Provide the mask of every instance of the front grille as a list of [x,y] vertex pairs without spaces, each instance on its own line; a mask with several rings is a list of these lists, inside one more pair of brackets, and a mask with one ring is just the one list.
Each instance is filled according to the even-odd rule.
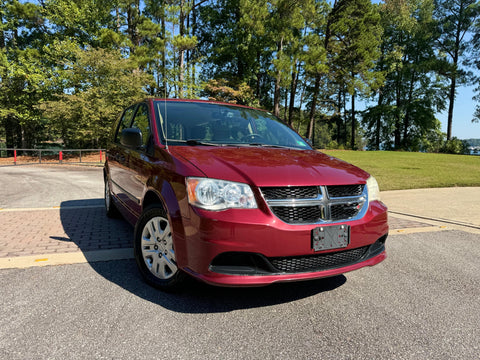
[[361,196],[363,191],[364,185],[337,185],[333,186],[328,186],[326,187],[330,198],[335,197]]
[[270,258],[269,260],[275,268],[282,272],[287,272],[291,273],[298,272],[303,272],[316,271],[334,268],[344,266],[348,264],[357,262],[364,256],[368,249],[368,245],[360,248],[339,252],[306,256]]
[[270,187],[262,188],[262,191],[265,198],[269,200],[288,199],[300,199],[317,198],[319,194],[319,188],[316,186],[307,186],[303,187]]
[[298,187],[264,187],[260,189],[269,207],[273,214],[283,221],[289,224],[305,224],[326,223],[336,221],[342,221],[354,219],[360,214],[366,201],[366,193],[365,185],[361,184],[355,184],[353,185],[306,186]]
[[277,217],[278,217],[283,221],[287,223],[314,223],[320,221],[323,217],[322,210],[321,206],[296,207],[282,206],[274,207],[272,209]]
[[331,205],[330,210],[331,208],[331,219],[335,221],[353,218],[357,215],[361,207],[362,206],[358,203],[355,203],[351,204],[337,204]]

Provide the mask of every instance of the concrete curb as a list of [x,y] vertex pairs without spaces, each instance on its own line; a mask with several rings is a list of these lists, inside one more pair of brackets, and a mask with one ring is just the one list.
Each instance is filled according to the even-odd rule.
[[121,248],[123,249],[103,250],[82,252],[49,254],[17,257],[0,258],[0,269],[26,268],[40,266],[63,265],[69,264],[88,263],[106,261],[116,260],[133,259],[133,248]]

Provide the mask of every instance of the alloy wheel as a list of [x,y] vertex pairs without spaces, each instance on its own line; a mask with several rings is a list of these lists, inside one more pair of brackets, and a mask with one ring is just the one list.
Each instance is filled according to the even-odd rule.
[[159,279],[166,280],[174,276],[178,269],[176,263],[171,230],[168,220],[163,217],[157,216],[150,219],[143,228],[141,238],[141,251],[143,259],[147,267],[152,274]]

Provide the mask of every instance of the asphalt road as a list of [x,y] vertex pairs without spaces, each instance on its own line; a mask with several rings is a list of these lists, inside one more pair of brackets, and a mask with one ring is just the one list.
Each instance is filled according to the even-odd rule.
[[[381,264],[329,279],[299,283],[281,284],[263,288],[234,289],[213,287],[194,282],[183,293],[167,294],[147,286],[141,279],[132,260],[0,270],[0,359],[78,359],[82,358],[109,359],[342,359],[480,359],[480,251],[478,234],[456,231],[436,231],[391,236],[387,241],[388,258]],[[50,207],[50,193],[46,191],[33,205]],[[61,178],[80,184],[73,167]],[[85,177],[98,179],[101,169],[88,170]],[[1,200],[3,196],[5,169],[0,169]],[[24,207],[33,207],[26,199]],[[100,195],[96,193],[90,196],[96,200]],[[63,185],[56,184],[54,191]]]
[[[103,173],[102,167],[82,166],[74,166],[66,165],[60,166],[48,165],[42,166],[21,165],[17,166],[0,166],[0,209],[4,208],[8,209],[17,208],[37,208],[58,206],[63,202],[73,200],[98,199],[90,201],[90,204],[99,204],[98,198],[103,199]],[[87,205],[87,200],[83,205]]]

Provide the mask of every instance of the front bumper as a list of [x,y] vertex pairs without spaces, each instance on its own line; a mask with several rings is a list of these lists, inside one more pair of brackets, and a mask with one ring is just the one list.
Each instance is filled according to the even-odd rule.
[[387,208],[381,202],[375,201],[369,204],[368,210],[361,220],[344,222],[350,226],[350,243],[346,248],[315,252],[311,245],[311,230],[319,225],[290,225],[283,222],[268,212],[260,209],[240,210],[230,210],[219,212],[212,212],[191,208],[188,217],[182,217],[184,236],[177,238],[176,242],[182,242],[182,254],[177,253],[177,260],[180,268],[198,279],[211,284],[225,286],[260,286],[278,282],[299,281],[334,276],[368,266],[376,265],[386,258],[385,245],[388,229]]

